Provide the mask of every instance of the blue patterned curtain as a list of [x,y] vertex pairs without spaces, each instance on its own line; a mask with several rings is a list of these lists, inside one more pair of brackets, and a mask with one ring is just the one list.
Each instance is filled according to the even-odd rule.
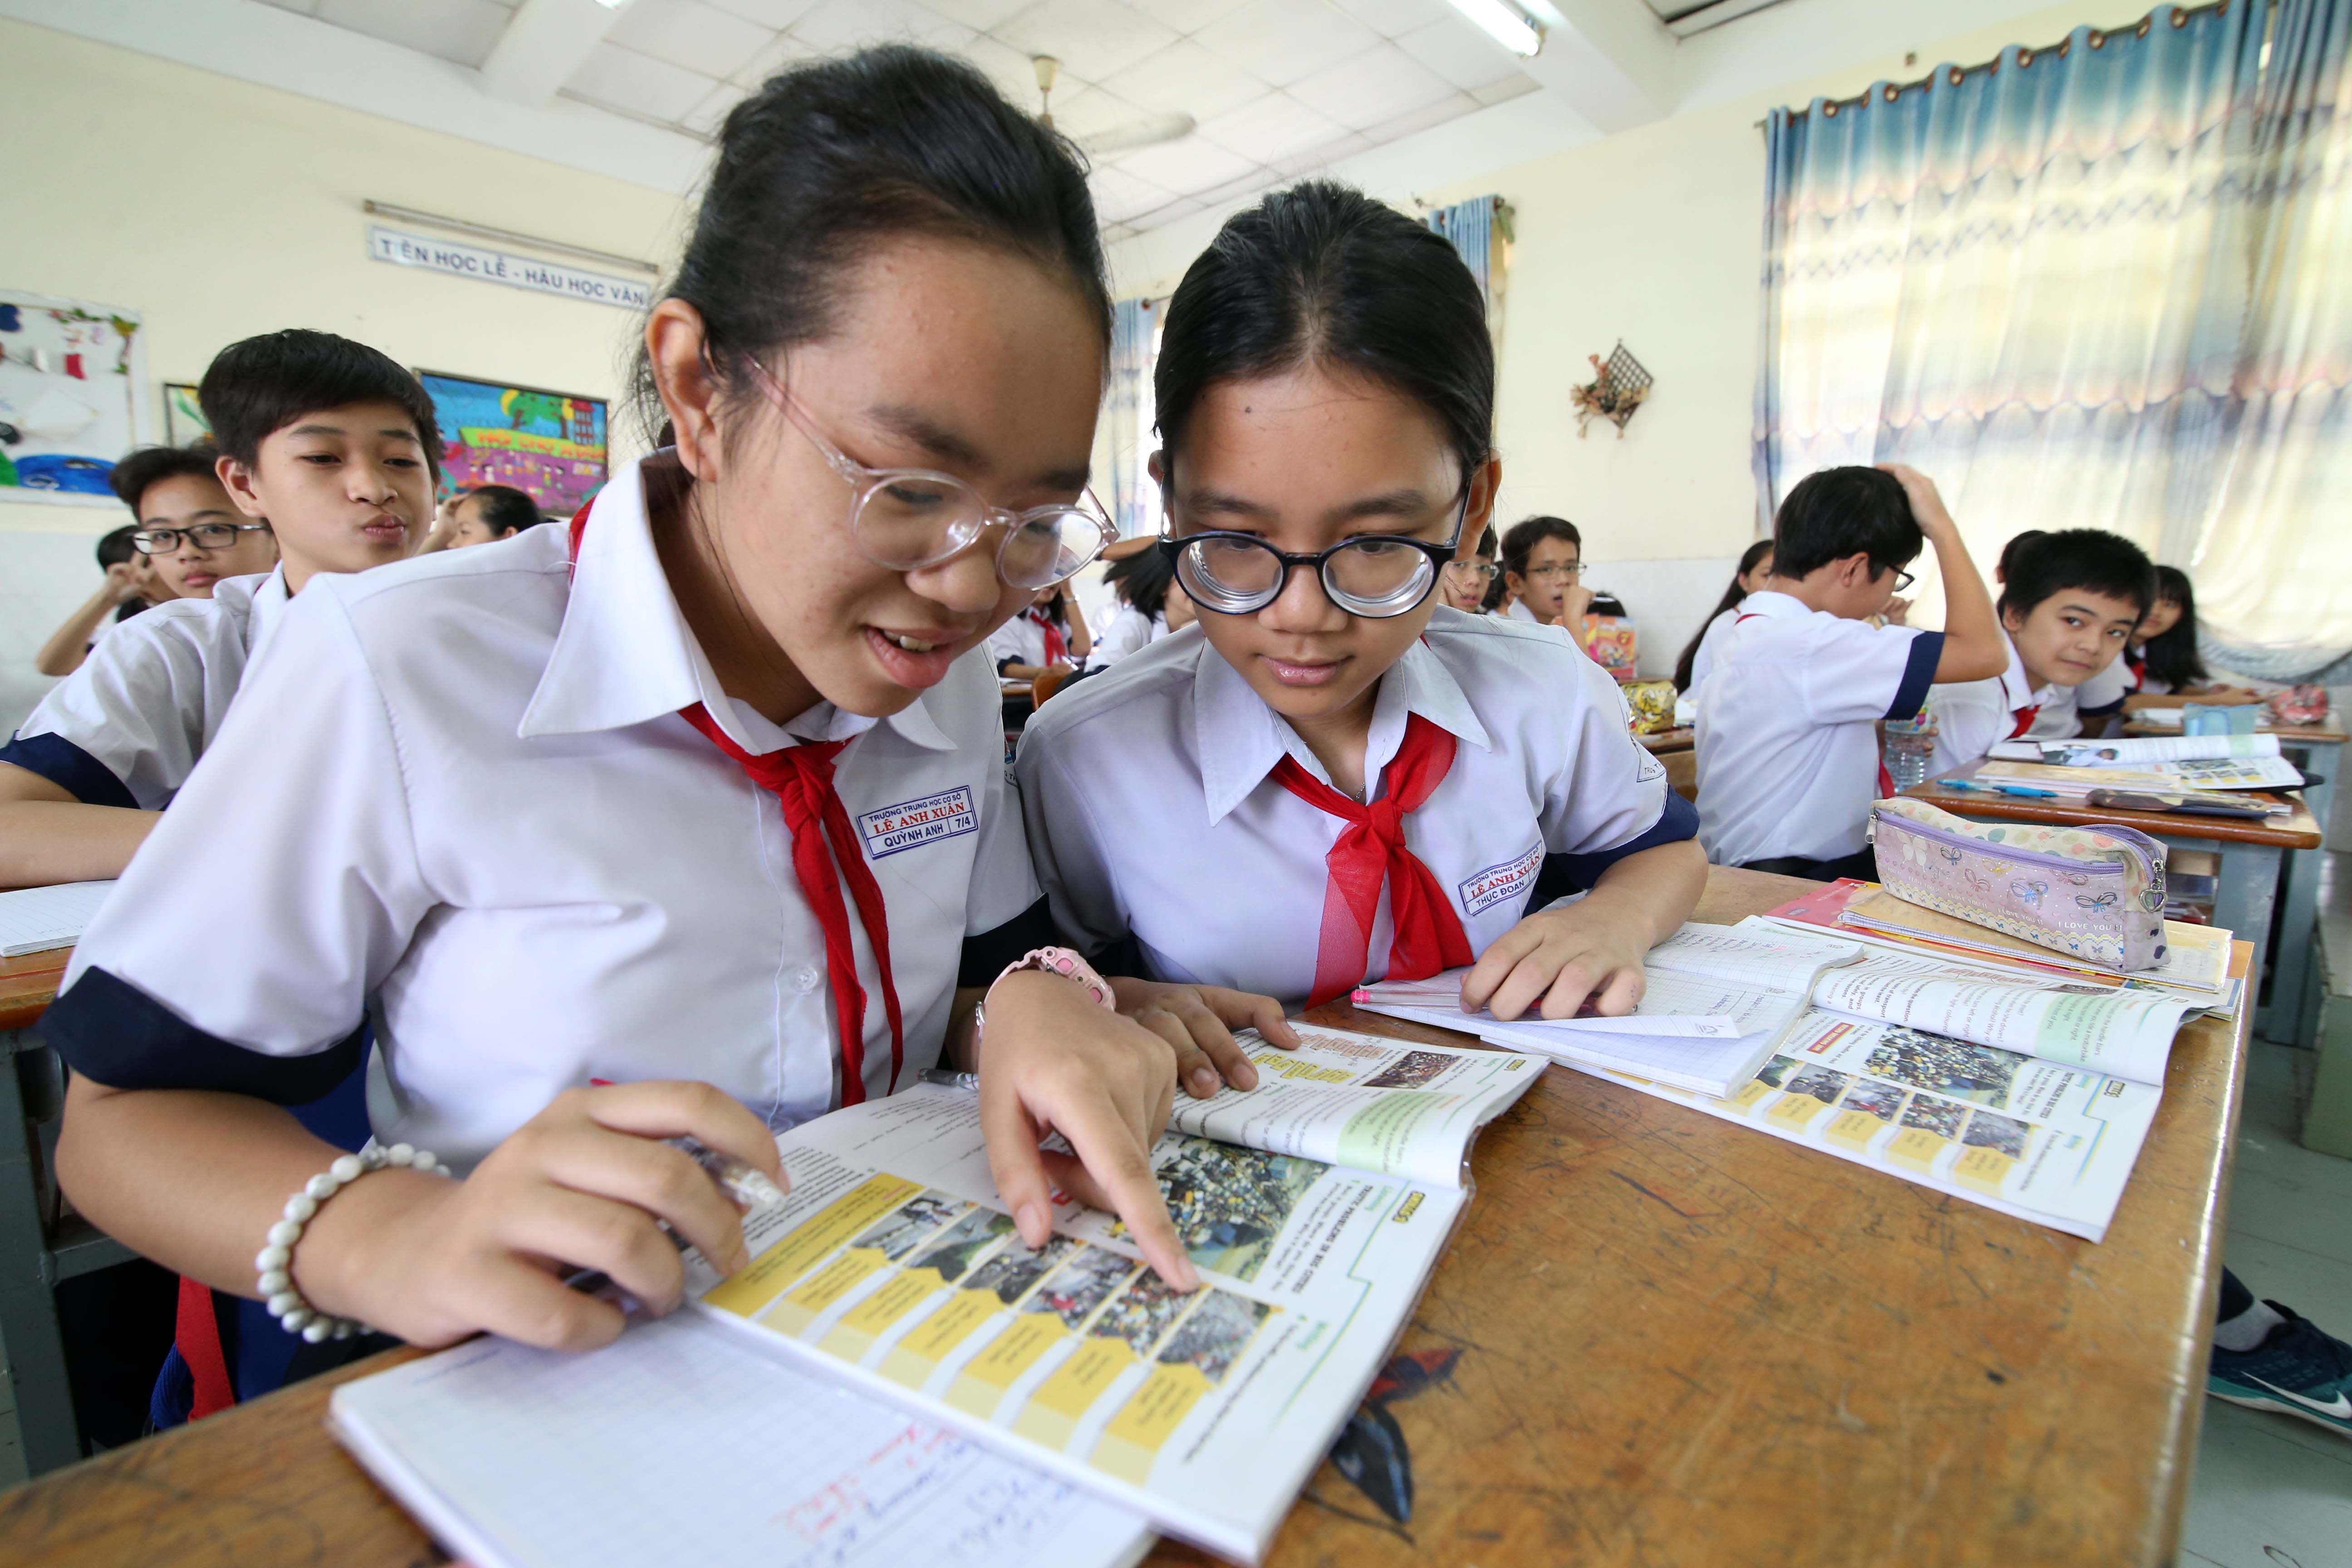
[[1496,295],[1495,262],[1496,195],[1486,195],[1428,211],[1423,218],[1427,226],[1453,244],[1474,275],[1486,301],[1490,321],[1493,316]]
[[1150,382],[1156,315],[1149,300],[1130,298],[1115,303],[1105,419],[1112,479],[1111,515],[1122,539],[1159,531],[1156,488],[1149,479],[1144,437],[1150,427]]
[[2222,452],[2245,300],[2243,156],[2263,28],[2260,0],[2231,0],[2191,12],[2163,6],[2134,28],[2081,29],[2046,50],[2011,47],[1987,67],[1941,67],[1922,85],[1876,84],[1863,100],[1769,116],[1764,311],[1753,455],[1762,519],[1805,473],[1833,464],[1904,460],[1930,474],[1951,504],[1979,562],[2021,529],[2099,525],[2156,548],[2207,515]]
[[2270,57],[2251,114],[2247,154],[2248,302],[2229,395],[2216,492],[2203,517],[2172,525],[2164,542],[2168,558],[2184,561],[2194,575],[2210,658],[2231,669],[2277,679],[2352,678],[2352,0],[2281,0],[2272,28]]

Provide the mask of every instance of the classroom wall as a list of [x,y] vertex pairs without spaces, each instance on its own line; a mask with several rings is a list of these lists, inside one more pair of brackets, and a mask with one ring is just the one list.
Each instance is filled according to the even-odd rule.
[[[0,285],[130,307],[143,314],[154,437],[162,439],[161,383],[195,381],[215,350],[243,336],[295,324],[333,331],[373,343],[404,364],[614,398],[634,318],[619,310],[374,262],[365,253],[368,197],[659,262],[672,253],[682,210],[676,196],[13,21],[0,21],[0,146],[9,151],[9,214],[0,224]],[[50,683],[32,671],[32,655],[58,623],[96,587],[95,538],[129,519],[122,509],[0,501],[0,734],[15,728]],[[630,451],[628,421],[616,419],[616,437]]]
[[[1407,209],[1498,193],[1515,208],[1516,226],[1499,321],[1498,445],[1506,468],[1497,514],[1506,521],[1547,512],[1573,519],[1583,531],[1589,582],[1619,592],[1642,628],[1641,669],[1661,676],[1727,584],[1737,555],[1759,532],[1749,454],[1758,354],[1763,209],[1761,118],[1770,107],[1857,93],[1875,80],[1914,81],[1939,62],[1980,62],[2011,42],[2053,42],[2082,24],[2111,27],[2147,14],[2148,0],[2077,0],[1952,34],[1921,37],[1911,66],[1897,53],[1735,96],[1613,136],[1525,161],[1499,146],[1486,165],[1433,184],[1423,161],[1375,150],[1331,171]],[[1167,293],[1226,214],[1213,212],[1113,247],[1112,265],[1122,295]],[[1655,377],[1654,390],[1621,437],[1602,420],[1579,437],[1569,393],[1621,339]],[[1735,22],[1683,46],[1686,101],[1716,96],[1717,55],[1737,53],[1744,23]]]

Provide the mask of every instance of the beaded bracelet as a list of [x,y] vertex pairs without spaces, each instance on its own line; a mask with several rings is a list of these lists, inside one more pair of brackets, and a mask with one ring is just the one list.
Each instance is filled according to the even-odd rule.
[[268,1231],[265,1247],[257,1254],[257,1289],[268,1310],[289,1333],[299,1333],[309,1344],[345,1339],[368,1331],[364,1324],[322,1312],[309,1305],[291,1279],[292,1254],[309,1220],[339,1191],[366,1173],[394,1166],[452,1174],[432,1153],[401,1142],[385,1149],[371,1143],[358,1154],[341,1155],[287,1200],[280,1219]]

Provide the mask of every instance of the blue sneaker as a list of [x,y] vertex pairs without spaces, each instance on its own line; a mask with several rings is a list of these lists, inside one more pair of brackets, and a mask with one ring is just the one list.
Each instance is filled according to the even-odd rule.
[[2243,1405],[2292,1415],[2352,1438],[2352,1348],[2273,1300],[2268,1304],[2284,1318],[2252,1352],[2235,1352],[2215,1345],[2210,1359],[2208,1391],[2211,1395]]

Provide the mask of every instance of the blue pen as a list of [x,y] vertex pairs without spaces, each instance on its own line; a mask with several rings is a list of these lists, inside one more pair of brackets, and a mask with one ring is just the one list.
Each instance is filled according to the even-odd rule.
[[2043,799],[2058,799],[2058,792],[2010,784],[1988,784],[1968,780],[1942,780],[1945,787],[1968,792],[1993,793],[2018,797]]

